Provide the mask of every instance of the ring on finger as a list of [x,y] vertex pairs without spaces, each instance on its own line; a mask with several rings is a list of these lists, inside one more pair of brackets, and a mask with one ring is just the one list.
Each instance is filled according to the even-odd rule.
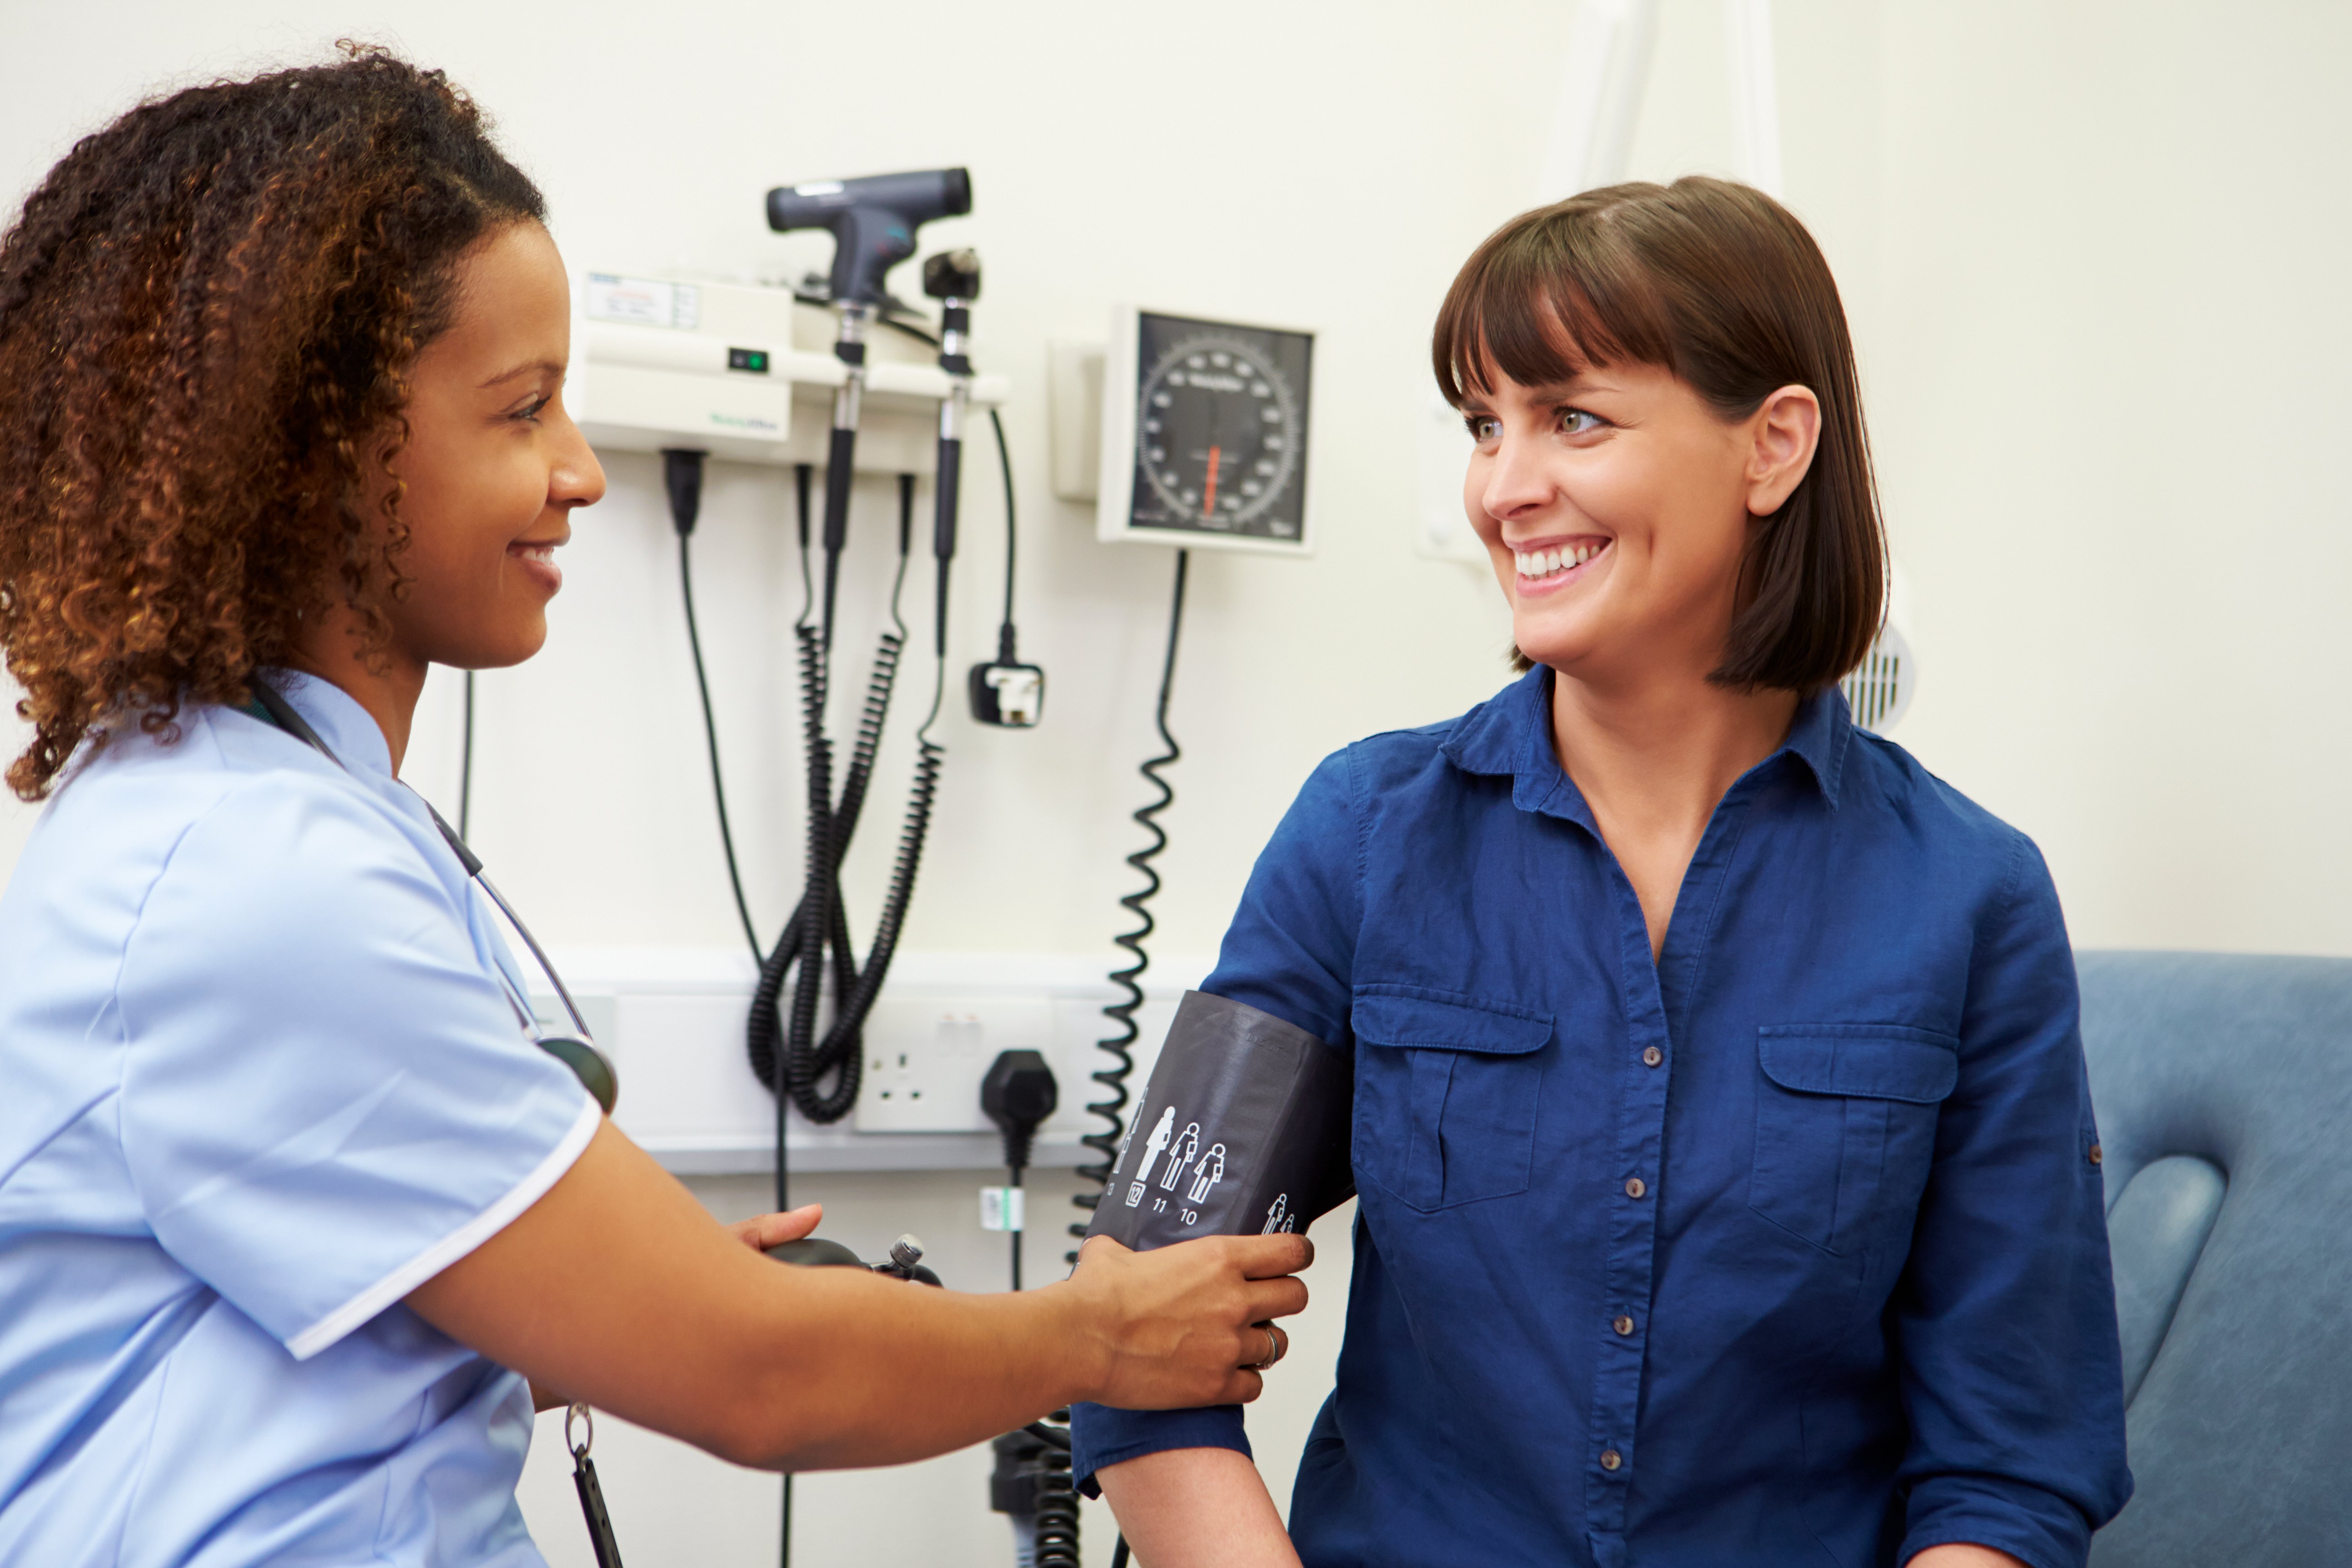
[[1267,1352],[1261,1361],[1253,1364],[1253,1369],[1262,1373],[1270,1369],[1282,1359],[1286,1348],[1276,1331],[1270,1325],[1256,1325],[1265,1333],[1267,1341]]

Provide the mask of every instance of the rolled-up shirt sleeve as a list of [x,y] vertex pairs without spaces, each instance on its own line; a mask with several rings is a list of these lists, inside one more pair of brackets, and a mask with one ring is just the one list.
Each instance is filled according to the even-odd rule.
[[2006,892],[1979,927],[1964,1018],[1958,1080],[1939,1118],[1936,1160],[1891,1317],[1911,1442],[1900,1473],[1908,1503],[1900,1563],[1934,1545],[1968,1542],[2010,1553],[2035,1568],[2080,1568],[2093,1531],[2116,1515],[2132,1490],[2124,1449],[2120,1356],[2095,1131],[2080,1037],[2074,966],[2054,888],[2040,855],[2021,836]]
[[[1362,908],[1360,851],[1361,828],[1345,751],[1327,758],[1307,780],[1258,859],[1222,946],[1219,963],[1201,989],[1278,1016],[1340,1049],[1349,1043],[1350,974]],[[1171,1411],[1130,1411],[1082,1403],[1072,1411],[1074,1479],[1087,1496],[1100,1496],[1096,1471],[1149,1454],[1182,1448],[1223,1447],[1250,1454],[1240,1405]]]

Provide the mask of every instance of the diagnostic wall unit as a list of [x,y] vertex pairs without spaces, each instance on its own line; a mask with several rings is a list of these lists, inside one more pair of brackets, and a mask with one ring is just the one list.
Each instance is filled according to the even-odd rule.
[[[591,271],[581,279],[578,366],[568,395],[582,431],[598,448],[650,452],[688,447],[726,460],[778,465],[825,463],[833,393],[846,373],[832,351],[835,320],[824,307],[796,299],[790,289]],[[856,467],[862,471],[930,474],[936,463],[938,406],[950,392],[950,377],[936,364],[936,347],[879,323],[872,330]],[[1002,375],[982,374],[972,378],[970,401],[980,407],[1002,406],[1010,384]]]

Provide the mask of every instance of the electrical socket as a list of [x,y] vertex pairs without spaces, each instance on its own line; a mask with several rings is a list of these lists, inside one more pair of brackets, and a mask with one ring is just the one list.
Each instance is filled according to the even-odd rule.
[[865,1078],[855,1117],[859,1132],[956,1132],[995,1131],[980,1105],[980,1085],[995,1056],[1004,1049],[1031,1048],[1052,1052],[1053,1005],[1044,998],[885,998],[869,1012],[864,1034]]

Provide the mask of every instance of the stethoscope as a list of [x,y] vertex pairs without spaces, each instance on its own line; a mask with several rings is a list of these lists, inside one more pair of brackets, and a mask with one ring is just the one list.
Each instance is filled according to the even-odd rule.
[[[493,963],[501,989],[528,1037],[571,1069],[605,1113],[611,1115],[617,1100],[617,1073],[612,1062],[596,1047],[583,1016],[559,973],[526,924],[484,874],[483,864],[439,814],[419,796],[432,820],[472,882],[482,889],[522,939],[556,993],[577,1034],[577,1037],[541,1032],[538,1018],[504,965]],[[302,741],[348,773],[350,770],[285,698],[258,679],[250,683],[253,700],[239,710]]]

